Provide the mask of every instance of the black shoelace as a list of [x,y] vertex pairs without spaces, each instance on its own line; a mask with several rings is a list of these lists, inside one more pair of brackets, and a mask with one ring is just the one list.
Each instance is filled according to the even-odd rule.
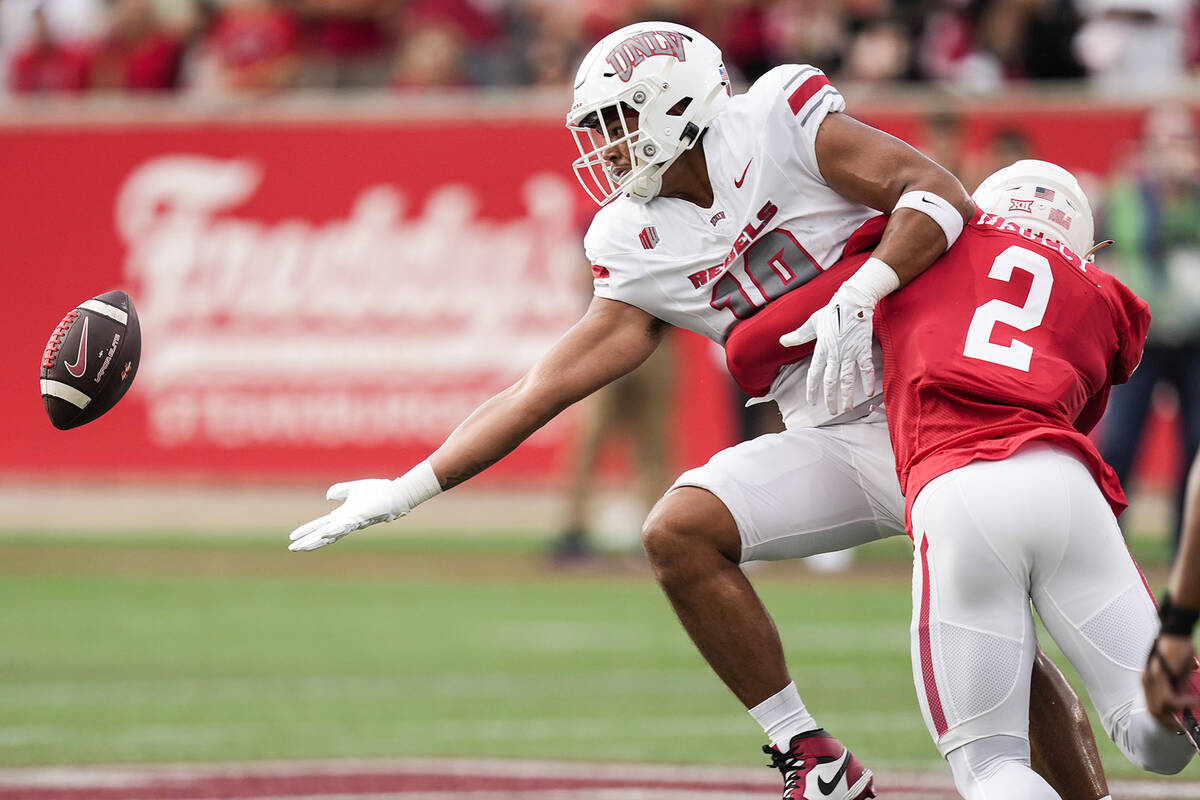
[[804,758],[802,754],[780,753],[772,747],[763,745],[763,752],[771,758],[771,763],[765,766],[779,769],[785,778],[784,793],[785,798],[790,790],[796,788],[799,777],[798,773],[804,768]]

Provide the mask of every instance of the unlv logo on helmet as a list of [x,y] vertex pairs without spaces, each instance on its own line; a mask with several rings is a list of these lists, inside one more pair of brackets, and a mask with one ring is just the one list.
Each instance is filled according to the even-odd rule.
[[622,82],[628,82],[632,75],[633,70],[647,59],[654,56],[673,56],[680,61],[686,61],[684,46],[685,35],[677,32],[661,30],[657,30],[633,35],[616,46],[605,59]]

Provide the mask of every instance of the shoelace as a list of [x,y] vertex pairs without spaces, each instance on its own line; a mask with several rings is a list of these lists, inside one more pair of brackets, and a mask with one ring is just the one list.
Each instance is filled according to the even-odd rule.
[[764,766],[780,770],[785,778],[784,796],[798,785],[799,775],[804,768],[805,762],[803,754],[781,753],[770,746],[763,745],[763,753],[771,757],[771,763]]
[[52,334],[43,353],[42,369],[51,369],[53,365],[69,327],[80,316],[78,311],[72,310],[60,322]]

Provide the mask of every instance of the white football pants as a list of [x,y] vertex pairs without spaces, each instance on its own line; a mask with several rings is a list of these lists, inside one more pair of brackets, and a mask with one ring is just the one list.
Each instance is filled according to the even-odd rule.
[[816,428],[798,428],[761,436],[718,452],[703,466],[684,472],[671,487],[694,486],[710,491],[728,508],[737,525],[742,543],[741,561],[789,559],[846,549],[874,539],[904,533],[904,500],[901,494],[885,418],[878,411],[856,421]]
[[[1144,769],[1171,774],[1182,770],[1196,752],[1183,737],[1165,730],[1147,713],[1139,678],[1159,623],[1152,597],[1126,547],[1110,507],[1084,464],[1068,451],[1033,444],[1004,461],[979,461],[946,473],[927,484],[915,500],[912,517],[915,545],[911,647],[915,684],[927,725],[943,755],[949,755],[961,793],[969,797],[1041,797],[1028,782],[1028,716],[1031,667],[1037,642],[1030,600],[1050,633],[1081,676],[1111,738],[1133,763]],[[987,774],[1009,786],[987,789],[976,784]],[[1023,741],[1023,753],[1013,753],[1012,738]],[[967,768],[988,761],[989,769]]]

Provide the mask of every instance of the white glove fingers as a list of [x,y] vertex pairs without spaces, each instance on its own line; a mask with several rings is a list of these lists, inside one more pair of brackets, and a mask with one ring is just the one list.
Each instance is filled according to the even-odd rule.
[[858,364],[863,389],[864,393],[867,398],[874,396],[876,389],[876,377],[873,359],[869,354],[861,359]]
[[837,392],[839,372],[839,362],[831,359],[825,366],[823,377],[823,381],[824,397],[827,409],[832,414],[837,414]]
[[307,536],[326,525],[330,520],[330,515],[325,515],[300,526],[293,531],[290,535],[290,540],[295,541]]
[[854,389],[856,381],[857,364],[855,362],[843,363],[840,370],[839,389],[839,413],[850,410],[853,406]]
[[349,523],[338,523],[330,521],[326,521],[323,527],[317,528],[306,536],[293,542],[288,549],[292,551],[310,551],[334,543],[358,527]]
[[332,485],[327,491],[327,500],[344,500],[348,497],[351,487],[354,482],[340,482]]
[[811,405],[815,405],[818,401],[818,397],[820,393],[827,363],[826,351],[819,338],[810,360],[806,384],[806,398]]

